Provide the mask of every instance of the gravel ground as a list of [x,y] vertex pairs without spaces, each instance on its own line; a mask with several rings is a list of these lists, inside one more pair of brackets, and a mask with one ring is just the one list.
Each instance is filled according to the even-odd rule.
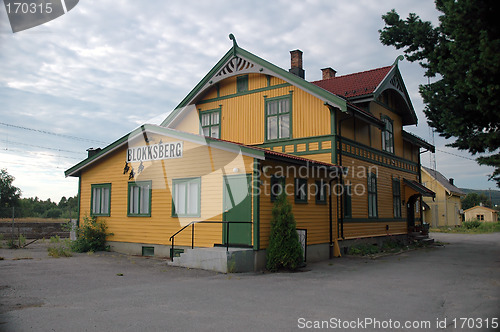
[[[348,323],[351,328],[338,330],[419,331],[438,331],[442,330],[473,331],[494,330],[491,325],[494,319],[500,320],[500,233],[476,235],[434,233],[430,236],[446,245],[372,259],[346,257],[310,264],[300,273],[258,273],[226,274],[167,266],[165,260],[125,255],[109,252],[90,254],[76,254],[68,258],[52,258],[47,255],[47,243],[35,243],[23,250],[0,249],[0,317],[0,331],[288,331],[302,330],[317,326],[334,329]],[[408,322],[420,328],[396,326]],[[461,329],[461,318],[467,318],[465,328]]]

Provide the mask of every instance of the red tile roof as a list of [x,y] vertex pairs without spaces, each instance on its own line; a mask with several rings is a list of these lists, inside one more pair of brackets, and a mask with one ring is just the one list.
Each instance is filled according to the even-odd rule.
[[374,92],[377,87],[387,75],[394,66],[388,66],[379,68],[357,73],[311,82],[312,83],[330,92],[345,98],[350,98],[370,94]]

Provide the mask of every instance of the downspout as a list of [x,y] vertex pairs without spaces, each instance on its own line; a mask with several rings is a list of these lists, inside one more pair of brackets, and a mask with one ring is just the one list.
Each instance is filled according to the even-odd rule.
[[[341,168],[342,166],[342,122],[349,119],[353,118],[355,121],[355,117],[354,113],[350,113],[351,116],[350,116],[338,121],[338,132],[337,139],[339,143],[336,147],[338,158],[338,164]],[[344,213],[343,209],[344,205],[344,200],[343,195],[340,195],[340,207],[341,208],[337,209],[340,213],[340,218],[337,219],[340,221],[340,236],[343,240],[344,238]],[[339,179],[340,184],[341,182],[341,186],[344,190],[344,185],[343,176]]]

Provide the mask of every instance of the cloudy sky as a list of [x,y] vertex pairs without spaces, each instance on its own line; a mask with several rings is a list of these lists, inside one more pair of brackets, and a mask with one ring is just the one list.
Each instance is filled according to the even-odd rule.
[[[232,45],[227,34],[233,33],[241,47],[285,69],[290,67],[290,50],[299,49],[303,50],[306,79],[311,81],[321,79],[320,68],[329,67],[336,69],[339,75],[390,65],[401,52],[380,43],[378,32],[384,25],[380,16],[394,7],[403,18],[412,12],[436,24],[438,15],[432,0],[345,0],[229,1],[225,0],[203,1],[185,0],[181,1],[83,0],[70,12],[46,24],[12,34],[4,5],[0,10],[0,168],[6,168],[16,179],[14,184],[22,190],[24,197],[50,198],[57,201],[63,196],[69,197],[77,194],[77,178],[64,178],[64,171],[86,157],[86,149],[90,147],[104,147],[143,123],[158,123],[176,106]],[[494,188],[494,183],[486,181],[491,168],[478,166],[470,154],[445,147],[448,142],[435,134],[437,169],[461,187],[481,189]],[[422,111],[424,106],[418,92],[418,85],[428,82],[419,66],[405,61],[399,65],[419,119],[419,124],[405,129],[431,142],[432,136]],[[430,166],[429,152],[422,155],[423,166]]]

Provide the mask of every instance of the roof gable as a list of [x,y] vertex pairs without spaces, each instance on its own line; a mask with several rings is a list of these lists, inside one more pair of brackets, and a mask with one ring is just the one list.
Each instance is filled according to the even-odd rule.
[[273,76],[280,78],[288,83],[301,89],[320,99],[326,104],[347,112],[347,104],[346,100],[281,68],[243,49],[238,46],[232,33],[229,38],[233,40],[233,46],[218,62],[180,103],[167,117],[160,125],[166,127],[174,123],[177,118],[181,116],[187,106],[197,101],[203,95],[205,91],[213,86],[218,82],[224,79],[234,76],[250,73],[255,73]]
[[332,93],[345,98],[354,103],[375,100],[385,91],[389,90],[393,91],[400,96],[406,105],[406,110],[401,114],[404,125],[417,124],[418,120],[398,67],[398,62],[404,58],[400,55],[392,65],[361,72],[331,78],[312,82],[314,84]]
[[498,211],[485,206],[475,206],[465,210],[464,212],[468,212],[479,209],[480,210],[484,210],[489,211],[494,213],[498,213]]
[[437,180],[438,183],[450,194],[455,194],[461,196],[465,196],[466,194],[456,186],[451,184],[447,178],[439,172],[426,167],[422,166],[423,171],[425,172],[431,177]]
[[158,134],[187,141],[214,148],[244,155],[262,160],[269,158],[307,166],[313,166],[326,167],[338,171],[342,168],[336,165],[278,152],[267,149],[219,139],[212,138],[176,130],[155,125],[145,124],[114,142],[104,148],[94,155],[82,161],[69,169],[65,171],[65,176],[78,176],[80,172],[113,152],[142,136],[147,144],[147,133]]

